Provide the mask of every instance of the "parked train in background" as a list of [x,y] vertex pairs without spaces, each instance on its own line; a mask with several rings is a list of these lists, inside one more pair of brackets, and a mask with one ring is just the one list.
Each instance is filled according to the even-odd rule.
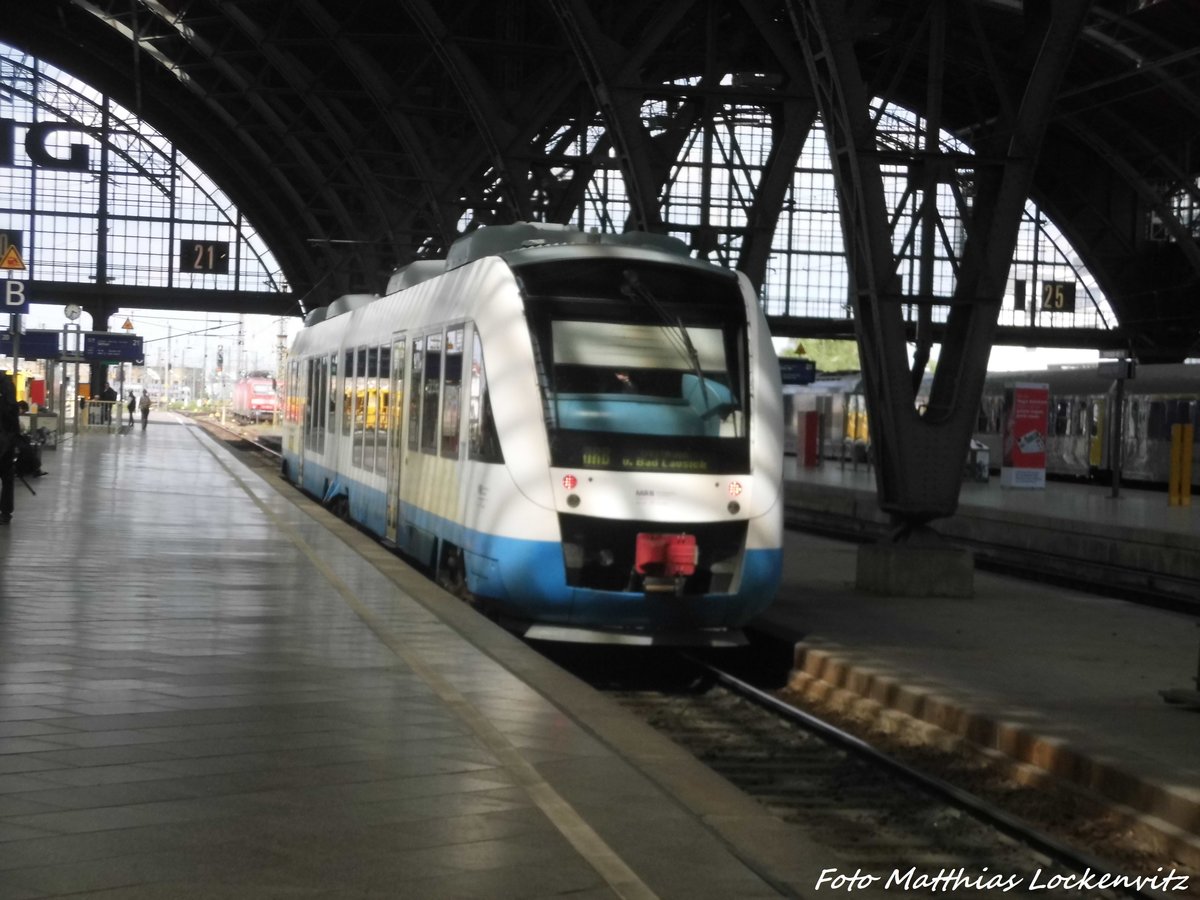
[[397,548],[516,630],[531,638],[609,643],[730,645],[744,641],[740,628],[773,601],[782,571],[782,423],[779,367],[754,290],[739,273],[691,259],[684,243],[661,235],[589,235],[566,226],[525,223],[482,228],[454,243],[445,261],[417,261],[395,273],[384,296],[350,295],[310,314],[292,349],[285,377],[284,472],[289,480]]
[[[1046,384],[1049,389],[1046,461],[1048,476],[1111,481],[1114,429],[1119,428],[1122,449],[1120,479],[1150,485],[1166,485],[1170,474],[1171,426],[1178,423],[1200,424],[1200,364],[1138,365],[1133,378],[1123,381],[1120,417],[1111,415],[1117,399],[1117,381],[1094,366],[1023,372],[997,372],[988,374],[973,439],[986,445],[992,469],[997,471],[1003,458],[1004,390],[1014,383]],[[869,441],[865,401],[858,372],[820,375],[811,386],[788,388],[790,407],[800,412],[810,408],[821,412],[821,441],[825,458],[869,459]],[[1200,489],[1200,441],[1194,448],[1191,481],[1194,489]],[[789,448],[794,446],[797,427],[795,415],[788,415]]]
[[235,383],[233,393],[231,412],[235,419],[245,422],[269,422],[274,420],[279,403],[276,379],[265,371],[252,371]]

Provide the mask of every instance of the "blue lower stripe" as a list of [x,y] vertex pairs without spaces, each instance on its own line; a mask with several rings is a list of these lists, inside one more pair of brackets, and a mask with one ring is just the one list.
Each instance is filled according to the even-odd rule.
[[[404,503],[396,542],[403,551],[425,562],[430,561],[431,539],[445,540],[464,550],[469,591],[495,600],[505,614],[520,619],[580,628],[615,629],[685,630],[699,628],[738,628],[761,613],[774,599],[782,573],[782,550],[778,548],[748,550],[744,557],[739,590],[732,594],[712,594],[685,598],[571,587],[566,584],[561,543],[508,538],[480,532]],[[384,492],[342,479],[349,500],[351,517],[377,535],[385,534],[386,498]],[[305,462],[304,489],[319,496],[326,491],[326,479],[333,480],[334,473]]]

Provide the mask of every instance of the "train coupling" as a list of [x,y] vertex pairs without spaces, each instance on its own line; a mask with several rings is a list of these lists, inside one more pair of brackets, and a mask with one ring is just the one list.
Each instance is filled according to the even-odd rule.
[[639,532],[636,537],[635,558],[635,572],[643,578],[643,590],[648,593],[672,593],[682,596],[687,579],[695,573],[699,558],[699,550],[695,535]]

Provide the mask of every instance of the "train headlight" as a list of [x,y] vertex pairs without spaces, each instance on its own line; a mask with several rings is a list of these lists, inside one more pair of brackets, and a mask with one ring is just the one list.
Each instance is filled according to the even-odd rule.
[[[561,480],[562,487],[568,491],[572,491],[578,486],[579,482],[577,476],[570,474],[565,474]],[[577,508],[581,504],[581,499],[576,493],[570,493],[566,498],[566,502],[569,507],[573,509]]]
[[732,481],[729,483],[728,490],[729,496],[736,498],[741,495],[743,491],[743,487],[741,483],[737,481]]

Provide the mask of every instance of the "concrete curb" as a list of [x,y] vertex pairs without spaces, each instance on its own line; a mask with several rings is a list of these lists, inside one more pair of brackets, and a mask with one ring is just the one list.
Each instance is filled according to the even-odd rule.
[[800,643],[795,646],[794,665],[787,689],[807,699],[831,702],[889,733],[903,732],[921,743],[945,750],[963,746],[1006,764],[1012,776],[1025,784],[1052,779],[1107,805],[1116,804],[1138,836],[1160,852],[1190,866],[1200,868],[1200,790],[1168,784],[1138,774],[1062,740],[1033,732],[1017,724],[972,710],[950,697],[904,683],[886,673],[850,662],[833,651]]

